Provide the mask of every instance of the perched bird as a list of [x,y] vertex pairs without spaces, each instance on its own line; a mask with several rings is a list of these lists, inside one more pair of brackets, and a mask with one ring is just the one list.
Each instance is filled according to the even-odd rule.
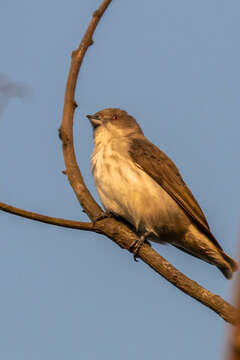
[[200,207],[189,189],[183,180],[177,168],[168,156],[146,138],[136,120],[125,111],[115,108],[109,108],[100,111],[93,115],[87,115],[93,127],[94,139],[94,149],[91,159],[92,172],[100,199],[107,212],[120,216],[134,226],[141,236],[138,248],[146,239],[161,243],[168,243],[192,255],[218,267],[225,277],[230,279],[238,266],[236,262],[224,252],[211,232],[207,221]]

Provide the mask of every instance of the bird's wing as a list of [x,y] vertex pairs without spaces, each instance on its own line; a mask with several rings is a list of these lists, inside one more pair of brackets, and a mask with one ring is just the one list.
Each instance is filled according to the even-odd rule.
[[207,221],[199,205],[191,192],[183,180],[176,166],[167,155],[145,138],[132,138],[130,141],[129,153],[134,162],[144,171],[150,176],[174,199],[181,207],[198,227],[201,230],[207,235],[218,248],[222,249],[211,232]]

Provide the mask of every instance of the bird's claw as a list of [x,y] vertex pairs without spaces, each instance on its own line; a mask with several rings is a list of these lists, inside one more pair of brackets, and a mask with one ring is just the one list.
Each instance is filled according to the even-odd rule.
[[140,239],[136,241],[133,251],[133,257],[135,262],[138,262],[137,258],[138,254],[139,251],[145,240],[146,239],[142,239],[142,235]]
[[145,242],[149,244],[151,246],[149,242],[146,240],[147,236],[149,236],[150,233],[148,232],[144,234],[140,236],[140,238],[135,241],[134,242],[131,246],[130,249],[133,249],[133,255],[134,261],[138,262],[137,257],[138,257],[138,253],[140,249],[144,243]]
[[106,218],[109,218],[113,216],[111,212],[107,211],[106,212],[101,214],[95,218],[93,222],[94,224],[98,221],[102,220]]

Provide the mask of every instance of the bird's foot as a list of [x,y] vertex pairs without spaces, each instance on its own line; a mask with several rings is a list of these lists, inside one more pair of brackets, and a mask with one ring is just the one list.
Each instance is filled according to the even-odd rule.
[[151,246],[149,242],[147,241],[147,237],[152,233],[150,232],[145,232],[141,237],[132,244],[130,249],[133,249],[133,255],[134,261],[138,261],[137,259],[138,253],[144,242]]
[[93,225],[94,224],[98,221],[103,220],[103,219],[113,217],[113,214],[109,211],[105,211],[107,212],[103,213],[95,218],[93,221]]

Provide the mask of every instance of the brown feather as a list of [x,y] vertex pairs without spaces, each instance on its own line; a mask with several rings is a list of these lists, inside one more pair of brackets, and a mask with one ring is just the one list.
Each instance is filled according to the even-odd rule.
[[222,249],[221,247],[211,232],[207,221],[199,205],[191,192],[183,180],[177,168],[168,156],[144,137],[131,138],[129,153],[134,162],[139,166],[161,186],[181,207],[202,232],[206,234],[218,248]]

